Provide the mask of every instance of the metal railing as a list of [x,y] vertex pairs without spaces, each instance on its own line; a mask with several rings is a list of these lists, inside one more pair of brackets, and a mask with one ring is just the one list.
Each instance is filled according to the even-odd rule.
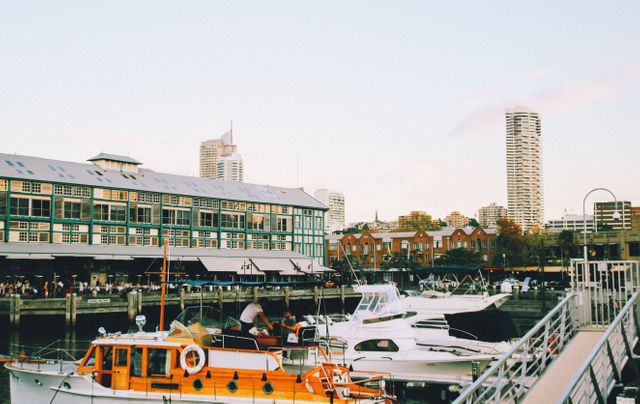
[[528,332],[500,359],[496,362],[472,384],[462,391],[454,403],[503,402],[516,402],[526,394],[529,389],[538,379],[553,360],[563,349],[576,332],[577,328],[576,320],[577,294],[571,292],[553,309]]
[[637,338],[637,327],[635,315],[635,304],[638,299],[638,292],[635,292],[617,315],[605,333],[599,340],[594,349],[562,395],[560,402],[567,403],[590,403],[598,401],[602,403],[607,402],[607,398],[616,384],[621,382],[621,372],[627,362],[633,356],[632,350]]

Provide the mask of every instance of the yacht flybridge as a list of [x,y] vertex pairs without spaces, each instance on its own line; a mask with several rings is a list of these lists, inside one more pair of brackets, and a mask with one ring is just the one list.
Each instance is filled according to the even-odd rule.
[[300,372],[289,372],[282,366],[282,350],[260,350],[253,340],[235,336],[227,338],[215,338],[207,332],[199,334],[198,329],[173,321],[170,331],[104,335],[94,340],[83,359],[77,362],[50,362],[17,360],[4,364],[10,375],[11,401],[15,403],[150,403],[202,403],[206,402],[231,403],[392,403],[395,399],[385,393],[382,376],[374,376],[359,382],[351,381],[348,368],[326,361]]

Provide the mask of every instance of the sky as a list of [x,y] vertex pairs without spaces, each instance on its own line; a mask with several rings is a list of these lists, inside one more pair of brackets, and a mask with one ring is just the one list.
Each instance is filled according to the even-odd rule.
[[[444,1],[115,1],[102,2],[74,1],[7,1],[0,8],[0,151],[81,162],[101,151],[132,156],[152,170],[198,176],[198,143],[224,134],[233,120],[234,138],[243,157],[246,182],[303,188],[310,193],[321,187],[345,193],[347,222],[373,219],[376,209],[383,221],[420,209],[440,218],[455,210],[472,217],[479,208],[494,201],[506,206],[505,108],[522,104],[542,114],[545,219],[559,218],[564,212],[581,213],[583,196],[594,187],[609,187],[618,198],[640,204],[640,4],[636,0],[607,3],[592,1]],[[590,201],[611,199],[607,193],[595,193]]]

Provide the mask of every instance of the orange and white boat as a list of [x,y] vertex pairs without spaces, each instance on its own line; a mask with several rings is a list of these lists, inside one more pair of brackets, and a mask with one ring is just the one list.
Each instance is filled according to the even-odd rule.
[[390,403],[396,400],[386,393],[381,375],[356,382],[352,381],[347,368],[327,361],[309,369],[305,368],[299,372],[286,371],[282,363],[282,351],[253,349],[242,337],[230,336],[224,341],[219,338],[209,339],[210,345],[201,344],[207,335],[198,335],[180,323],[174,321],[170,331],[105,334],[93,341],[84,358],[76,362],[60,361],[36,362],[17,359],[4,365],[10,374],[11,402],[16,403],[159,403],[323,403]]

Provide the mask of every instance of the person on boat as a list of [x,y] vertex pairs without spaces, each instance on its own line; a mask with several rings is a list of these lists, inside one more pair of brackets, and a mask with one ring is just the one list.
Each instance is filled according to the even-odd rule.
[[194,342],[202,346],[211,346],[212,342],[212,337],[206,329],[202,325],[198,316],[194,315],[188,320],[188,324],[187,328],[191,334],[193,338]]
[[286,338],[289,334],[297,332],[298,326],[295,317],[289,309],[285,309],[283,313],[283,319],[280,323],[281,329],[281,335]]
[[250,329],[254,327],[254,321],[258,316],[262,319],[269,329],[269,330],[273,330],[273,326],[267,317],[264,313],[263,308],[268,303],[267,299],[263,297],[258,300],[258,302],[247,305],[243,311],[240,316],[241,330],[248,333]]

